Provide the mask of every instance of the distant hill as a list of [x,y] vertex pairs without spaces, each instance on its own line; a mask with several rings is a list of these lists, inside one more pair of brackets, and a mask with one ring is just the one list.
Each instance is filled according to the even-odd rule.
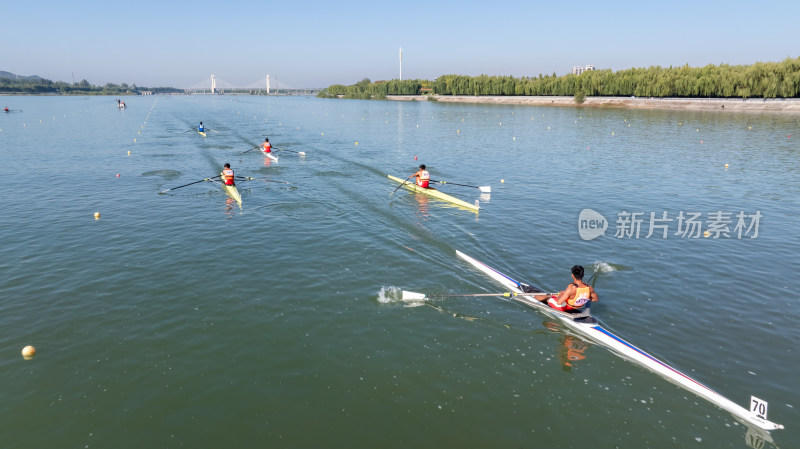
[[4,71],[0,71],[0,78],[11,79],[23,79],[27,80],[36,81],[42,80],[44,79],[40,77],[35,75],[33,76],[21,76],[8,72]]

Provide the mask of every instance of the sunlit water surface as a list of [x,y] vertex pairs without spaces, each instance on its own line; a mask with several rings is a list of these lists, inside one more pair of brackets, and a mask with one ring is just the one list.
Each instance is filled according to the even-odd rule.
[[[445,294],[498,292],[502,289],[455,257],[457,249],[547,291],[565,288],[573,263],[601,272],[595,285],[602,300],[591,309],[602,325],[747,408],[752,394],[769,402],[769,418],[788,427],[772,434],[776,445],[787,447],[800,439],[800,401],[796,389],[800,327],[798,266],[800,198],[799,118],[793,115],[469,105],[236,96],[126,97],[128,109],[118,111],[114,97],[3,97],[14,113],[0,114],[0,149],[9,186],[2,192],[0,311],[0,436],[3,448],[436,447],[487,448],[538,447],[618,447],[625,448],[744,447],[762,444],[728,413],[605,349],[580,338],[541,313],[497,297],[450,297],[421,302],[402,302],[401,290]],[[487,199],[477,189],[446,184],[440,189],[483,207],[478,214],[399,189],[385,175],[410,176],[419,163],[426,163],[434,179],[493,188]],[[164,193],[160,191],[217,175],[225,161],[253,181],[240,181],[241,209],[215,183],[203,182]],[[603,216],[608,226],[604,237],[582,240],[577,217],[586,208]],[[701,236],[680,233],[678,215],[700,212]],[[251,149],[266,137],[281,151],[277,165]],[[702,237],[716,213],[724,233]],[[641,222],[638,236],[622,222],[634,212]],[[200,120],[212,130],[205,139],[190,129]],[[33,360],[23,360],[19,351],[28,344],[38,348]],[[666,226],[649,235],[652,212]],[[738,213],[751,228],[736,230]]]

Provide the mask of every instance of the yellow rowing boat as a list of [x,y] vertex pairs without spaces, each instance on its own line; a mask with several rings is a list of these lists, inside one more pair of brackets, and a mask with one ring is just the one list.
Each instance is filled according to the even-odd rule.
[[[240,193],[235,185],[226,185],[223,180],[221,183],[227,195],[234,199],[238,204],[241,208],[242,200]],[[220,174],[220,178],[224,175]]]
[[388,178],[396,182],[402,183],[403,187],[411,191],[422,193],[440,200],[446,201],[459,206],[473,211],[478,212],[480,208],[477,204],[472,204],[432,188],[423,188],[419,187],[413,182],[404,180],[388,174]]

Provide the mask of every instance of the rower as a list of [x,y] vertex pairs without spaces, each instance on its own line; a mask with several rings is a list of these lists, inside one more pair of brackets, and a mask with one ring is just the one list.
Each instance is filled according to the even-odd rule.
[[5,112],[9,112],[10,111],[8,107],[6,106],[4,109]]
[[571,312],[579,312],[584,309],[589,302],[595,302],[599,300],[598,295],[591,286],[583,282],[584,269],[581,265],[576,265],[571,268],[571,273],[573,281],[565,290],[556,295],[544,296],[534,296],[538,300],[547,303],[550,307],[560,311]]
[[430,175],[426,168],[425,164],[421,164],[418,171],[413,175],[415,177],[417,186],[423,188],[429,188]]
[[202,120],[197,127],[198,132],[204,132],[204,126]]
[[262,150],[265,153],[271,153],[272,149],[271,151],[272,146],[271,145],[268,138],[265,138],[265,139],[264,143],[261,144]]
[[224,168],[222,172],[222,179],[225,185],[231,186],[235,185],[234,176],[234,172],[231,168],[229,163],[225,163]]

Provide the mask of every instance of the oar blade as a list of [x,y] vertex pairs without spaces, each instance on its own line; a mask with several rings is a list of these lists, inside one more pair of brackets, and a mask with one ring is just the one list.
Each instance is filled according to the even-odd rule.
[[426,295],[423,293],[417,293],[403,290],[402,293],[402,300],[404,301],[423,300],[427,299]]
[[480,191],[483,193],[491,193],[491,187],[489,186],[479,186]]

